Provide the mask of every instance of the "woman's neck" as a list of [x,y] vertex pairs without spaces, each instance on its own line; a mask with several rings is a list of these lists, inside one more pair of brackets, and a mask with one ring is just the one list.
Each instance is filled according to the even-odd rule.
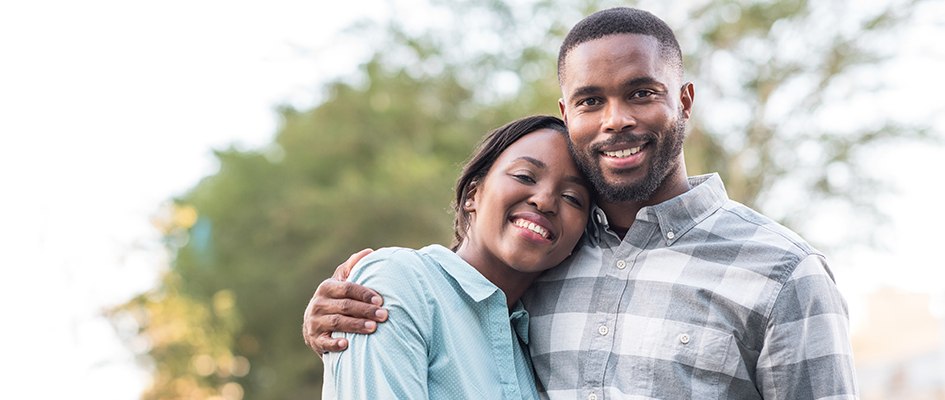
[[477,251],[473,249],[465,242],[456,250],[456,254],[468,263],[487,279],[503,291],[507,300],[507,306],[511,309],[533,282],[540,274],[540,272],[525,272],[519,271],[503,263],[495,257],[487,256],[485,251]]

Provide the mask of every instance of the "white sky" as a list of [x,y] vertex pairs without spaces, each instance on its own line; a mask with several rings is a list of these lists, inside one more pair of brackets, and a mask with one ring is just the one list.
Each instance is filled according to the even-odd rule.
[[[304,106],[315,97],[318,81],[354,68],[355,56],[338,57],[334,55],[360,49],[331,35],[355,16],[382,16],[387,10],[300,0],[247,2],[177,0],[158,2],[89,0],[0,2],[0,197],[0,316],[6,321],[0,331],[0,376],[4,377],[4,393],[12,398],[73,398],[134,399],[147,384],[147,373],[135,368],[131,354],[118,341],[112,327],[101,316],[101,311],[151,287],[165,259],[149,221],[162,202],[192,186],[215,169],[211,150],[233,144],[247,149],[269,143],[277,126],[273,106],[288,102]],[[888,252],[860,249],[839,255],[838,280],[855,307],[866,292],[883,283],[945,297],[945,262],[933,253],[943,236],[934,229],[944,226],[935,174],[944,166],[945,150],[926,146],[895,146],[870,165],[899,185],[902,194],[885,204],[893,218]],[[945,71],[945,50],[933,42],[944,30],[940,24],[934,32],[914,32],[888,78],[899,90],[896,99],[883,99],[902,116],[924,119],[941,110],[941,71]],[[940,116],[934,123],[942,133],[945,122]],[[925,19],[942,23],[942,17]]]

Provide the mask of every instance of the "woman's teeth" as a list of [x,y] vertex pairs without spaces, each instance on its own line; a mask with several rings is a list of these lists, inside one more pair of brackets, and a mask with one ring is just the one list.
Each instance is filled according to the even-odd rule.
[[543,227],[532,222],[522,219],[518,219],[513,222],[514,225],[523,228],[527,229],[536,233],[547,239],[550,239],[550,232]]

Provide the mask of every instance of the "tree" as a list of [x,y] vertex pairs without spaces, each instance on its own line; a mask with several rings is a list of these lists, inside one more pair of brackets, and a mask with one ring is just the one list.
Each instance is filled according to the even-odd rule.
[[[174,258],[160,286],[111,311],[112,319],[137,323],[129,339],[150,344],[142,358],[152,366],[156,382],[143,398],[230,398],[275,399],[314,398],[321,390],[321,365],[300,339],[301,313],[316,285],[341,260],[360,248],[397,245],[412,247],[451,241],[450,189],[462,161],[486,131],[525,114],[557,114],[556,49],[568,28],[585,14],[604,7],[598,2],[533,2],[513,6],[498,2],[435,2],[445,19],[430,28],[404,27],[393,19],[384,27],[358,26],[356,32],[381,32],[375,53],[356,75],[327,83],[325,100],[310,110],[281,107],[283,122],[273,143],[263,149],[218,151],[220,170],[174,201],[158,220]],[[873,13],[838,13],[827,5],[795,0],[741,2],[716,0],[699,2],[682,11],[657,3],[644,5],[676,26],[687,61],[688,79],[696,81],[697,105],[685,151],[690,173],[720,171],[732,196],[760,209],[783,207],[775,215],[790,223],[793,208],[775,205],[787,188],[799,188],[804,198],[824,199],[869,208],[855,188],[872,178],[858,173],[856,152],[897,136],[914,137],[924,133],[893,121],[865,126],[850,125],[841,132],[824,127],[824,115],[844,90],[857,91],[843,79],[880,59],[865,39],[887,35],[906,21],[916,2],[904,2]]]

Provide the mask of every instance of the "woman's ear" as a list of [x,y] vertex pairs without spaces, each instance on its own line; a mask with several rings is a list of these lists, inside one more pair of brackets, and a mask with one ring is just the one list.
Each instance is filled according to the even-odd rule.
[[462,207],[463,211],[470,213],[475,212],[476,202],[475,196],[478,192],[478,181],[473,180],[469,183],[465,197],[465,201]]

